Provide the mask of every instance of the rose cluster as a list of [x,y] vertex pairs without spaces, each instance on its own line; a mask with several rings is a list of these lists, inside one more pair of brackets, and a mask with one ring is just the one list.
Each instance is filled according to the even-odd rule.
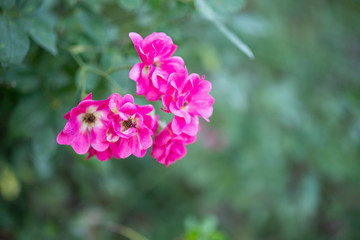
[[144,39],[137,33],[130,33],[129,35],[139,55],[141,62],[134,65],[130,71],[129,78],[137,83],[136,94],[145,96],[148,101],[157,101],[161,99],[164,106],[163,111],[174,114],[173,120],[164,128],[157,133],[158,127],[158,116],[154,116],[152,104],[141,106],[134,103],[133,97],[129,94],[122,96],[116,93],[112,94],[108,99],[97,101],[91,99],[91,94],[81,101],[79,105],[66,114],[65,119],[69,121],[56,139],[59,144],[71,145],[77,154],[89,153],[87,159],[95,155],[102,161],[113,158],[125,158],[133,154],[137,157],[144,157],[147,149],[152,146],[151,156],[157,159],[157,161],[168,166],[186,155],[186,145],[193,143],[199,130],[199,117],[208,121],[212,113],[214,100],[210,95],[212,84],[197,74],[188,74],[182,58],[173,55],[177,47],[169,36],[164,33],[152,33]]

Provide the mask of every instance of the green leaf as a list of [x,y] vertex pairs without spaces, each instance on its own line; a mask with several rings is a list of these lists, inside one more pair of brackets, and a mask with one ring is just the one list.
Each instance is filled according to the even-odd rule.
[[80,25],[81,30],[92,40],[97,44],[102,46],[113,40],[117,36],[117,32],[116,29],[109,24],[102,18],[100,16],[88,11],[82,10],[78,10],[75,14],[77,20]]
[[9,123],[9,132],[11,138],[22,137],[26,138],[32,136],[34,132],[42,131],[44,125],[46,127],[48,120],[46,114],[48,103],[44,102],[39,93],[26,98],[22,99],[16,106],[14,110],[11,115]]
[[16,199],[18,196],[20,192],[21,188],[20,184],[15,174],[9,166],[5,165],[6,166],[2,168],[0,172],[0,192],[2,196],[5,200],[11,201]]
[[236,35],[223,24],[218,18],[216,13],[215,12],[208,3],[204,0],[195,0],[195,4],[197,9],[204,17],[213,22],[218,29],[233,43],[236,47],[250,58],[253,59],[254,55],[250,48]]
[[51,22],[47,21],[46,20],[39,17],[32,17],[34,18],[29,18],[23,19],[23,22],[26,23],[26,28],[28,32],[34,41],[39,45],[54,55],[58,54],[57,53],[56,43],[57,39],[56,33],[53,26],[52,26]]
[[211,21],[216,21],[216,14],[213,10],[207,3],[205,0],[195,0],[195,4],[197,11],[201,13],[204,17]]
[[241,10],[245,5],[245,0],[208,0],[209,2],[209,6],[210,4],[212,8],[217,10],[218,12],[226,14],[229,13],[233,13]]
[[57,146],[55,141],[56,137],[55,133],[54,132],[50,127],[46,127],[40,132],[39,132],[33,136],[32,142],[34,154],[34,165],[40,177],[46,178],[50,176],[51,174],[51,168],[50,159],[52,156]]
[[33,12],[40,8],[42,5],[43,4],[48,4],[48,3],[53,1],[51,0],[45,0],[47,1],[39,0],[22,0],[18,5],[21,13],[24,14],[28,14]]
[[254,59],[254,55],[250,48],[236,35],[223,24],[222,22],[216,21],[215,24],[218,28],[233,44],[241,51],[246,54],[249,58]]
[[6,17],[0,17],[0,62],[4,65],[21,63],[29,49],[29,39],[26,33],[22,28],[17,20]]
[[79,68],[75,76],[75,81],[79,89],[81,89],[83,88],[83,84],[85,84],[85,91],[88,92],[92,92],[97,87],[101,80],[99,76],[93,73],[89,72],[87,68],[85,67],[81,68]]
[[20,91],[24,93],[28,93],[36,90],[39,86],[38,76],[32,67],[25,65],[20,65],[9,69],[9,70],[4,73],[4,82],[9,84],[13,86]]
[[15,4],[16,1],[14,0],[1,0],[0,4],[0,8],[1,7],[5,9],[9,9],[12,8]]
[[118,0],[119,5],[123,8],[129,11],[133,10],[137,8],[142,4],[142,0]]

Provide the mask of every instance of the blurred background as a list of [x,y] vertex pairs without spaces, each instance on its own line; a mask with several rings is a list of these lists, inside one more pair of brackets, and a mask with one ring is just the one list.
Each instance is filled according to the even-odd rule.
[[[0,0],[0,165],[0,239],[98,239],[167,240],[337,239],[360,239],[360,2],[356,0],[291,0],[17,0]],[[128,36],[129,32],[138,32],[144,37],[155,31],[168,33],[179,47],[175,55],[183,57],[189,71],[204,75],[214,85],[211,94],[215,97],[214,112],[210,123],[202,122],[197,143],[188,146],[188,155],[166,169],[148,154],[142,160],[135,157],[101,162],[94,158],[84,162],[85,156],[77,156],[71,147],[58,145],[55,138],[65,125],[64,114],[81,101],[81,88],[86,85],[86,92],[93,92],[93,99],[104,99],[114,92],[122,91],[135,94],[135,82],[128,78],[129,69],[115,70],[140,61]],[[158,114],[166,118],[160,109],[162,103],[154,103]],[[146,103],[141,97],[134,101],[139,104]]]

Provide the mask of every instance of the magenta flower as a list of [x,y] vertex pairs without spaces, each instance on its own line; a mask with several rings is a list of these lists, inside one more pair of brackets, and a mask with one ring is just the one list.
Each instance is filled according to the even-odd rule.
[[[129,73],[129,78],[137,83],[137,95],[144,95],[150,101],[158,101],[161,97],[165,112],[174,114],[173,120],[161,131],[156,136],[159,116],[153,116],[154,107],[150,104],[143,106],[135,104],[133,96],[129,94],[122,96],[116,93],[112,94],[105,100],[98,101],[92,100],[91,93],[74,108],[63,117],[68,121],[57,137],[57,143],[72,146],[76,153],[81,154],[89,153],[86,160],[95,155],[101,162],[114,158],[127,158],[132,154],[140,158],[144,156],[148,148],[153,145],[151,155],[159,162],[167,166],[184,157],[187,151],[186,145],[193,143],[199,130],[199,117],[204,118],[207,122],[213,113],[214,98],[210,94],[212,86],[210,82],[206,81],[204,75],[201,79],[198,74],[188,74],[182,58],[173,55],[177,48],[170,37],[163,33],[155,33],[151,34],[144,39],[138,33],[130,33],[129,35],[136,49],[141,61],[133,66]],[[156,134],[154,142],[152,138]]]
[[172,125],[173,124],[169,123],[166,128],[163,129],[159,134],[155,136],[154,143],[152,149],[151,156],[157,159],[158,162],[165,165],[167,167],[185,156],[187,152],[185,145],[191,144],[196,141],[196,136],[190,136],[184,133],[177,135],[172,131]]
[[[67,145],[71,145],[77,154],[82,154],[88,152],[90,145],[97,151],[103,151],[108,148],[109,144],[106,140],[106,133],[109,125],[107,105],[106,101],[99,101],[91,100],[92,94],[90,93],[87,97],[82,100],[77,107],[74,108],[63,117],[68,121],[63,130],[58,134],[57,139],[58,144]],[[89,136],[89,131],[90,133],[90,139]]]
[[100,161],[104,161],[109,160],[111,159],[113,155],[111,150],[110,147],[108,148],[104,151],[96,151],[94,148],[90,147],[87,158],[84,160],[87,160],[93,156],[96,155],[96,156]]
[[155,32],[143,39],[139,34],[131,32],[129,35],[135,47],[142,62],[135,64],[129,73],[129,78],[133,80],[137,83],[137,95],[144,95],[150,101],[155,101],[159,100],[161,96],[165,94],[168,88],[168,78],[170,74],[176,72],[184,67],[184,60],[180,57],[172,56],[177,47],[173,42],[171,38],[164,33],[157,33]]
[[133,95],[127,94],[123,97],[121,95],[114,93],[109,98],[109,107],[112,112],[109,117],[111,120],[111,125],[106,134],[107,136],[107,141],[110,142],[110,147],[111,151],[116,158],[125,158],[133,154],[138,157],[142,157],[145,155],[146,151],[152,144],[152,137],[155,133],[154,127],[157,126],[156,122],[158,118],[149,115],[153,110],[153,105],[148,105],[142,106],[134,104]]
[[205,80],[204,79],[204,75],[201,79],[198,74],[188,74],[186,68],[178,73],[174,73],[169,76],[169,89],[166,95],[162,99],[163,104],[165,107],[164,111],[173,113],[175,116],[172,122],[172,128],[175,134],[180,134],[183,132],[194,137],[198,130],[198,123],[197,116],[201,117],[208,121],[213,112],[213,108],[214,98],[209,93],[212,87],[211,83]]

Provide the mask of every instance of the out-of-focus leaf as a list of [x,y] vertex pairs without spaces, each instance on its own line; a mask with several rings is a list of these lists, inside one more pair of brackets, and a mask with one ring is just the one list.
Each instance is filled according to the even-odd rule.
[[300,191],[299,205],[299,209],[301,209],[302,215],[305,221],[311,217],[313,217],[315,214],[318,203],[319,197],[319,187],[318,178],[312,174],[308,174],[303,180],[302,185]]
[[4,81],[22,92],[27,93],[31,92],[35,90],[39,87],[39,82],[35,72],[31,67],[23,65],[11,69],[4,74]]
[[69,75],[62,71],[51,71],[53,72],[49,72],[46,79],[48,86],[53,87],[51,88],[58,89],[67,86],[72,80]]
[[1,0],[0,5],[0,7],[5,8],[3,9],[8,9],[12,8],[15,4],[16,0]]
[[217,17],[215,12],[214,11],[205,0],[195,0],[195,4],[197,11],[198,11],[206,18],[211,21],[216,21],[216,19]]
[[79,23],[81,28],[95,43],[100,45],[104,45],[111,41],[117,36],[117,32],[116,28],[114,28],[109,24],[105,22],[104,18],[102,18],[95,14],[91,12],[83,10],[78,10],[75,14],[76,17]]
[[122,7],[127,10],[133,10],[137,8],[142,4],[142,0],[117,0],[117,1],[120,5]]
[[47,128],[42,129],[42,131],[37,133],[33,135],[32,142],[34,154],[34,164],[37,171],[39,175],[40,176],[44,178],[51,176],[51,158],[57,145],[55,141],[56,137],[54,131],[49,127],[45,127]]
[[88,71],[86,67],[82,67],[84,68],[79,68],[77,72],[76,73],[75,79],[77,85],[80,89],[84,86],[82,85],[85,84],[85,90],[88,92],[94,91],[94,90],[99,83],[100,81],[100,77],[97,75]]
[[4,16],[0,16],[0,61],[3,65],[21,63],[29,49],[29,39],[26,33],[21,26],[17,20],[18,19],[14,19]]
[[51,0],[45,0],[47,1],[39,0],[21,0],[19,4],[19,8],[22,14],[28,14],[33,12],[40,8],[43,4],[45,5],[50,2],[54,2]]
[[230,30],[221,22],[220,21],[216,21],[215,24],[218,28],[234,45],[240,50],[247,55],[250,59],[254,59],[254,55],[250,48],[236,35]]
[[47,104],[41,100],[41,97],[31,96],[31,97],[23,99],[20,101],[12,113],[10,120],[10,136],[14,138],[17,137],[31,137],[33,133],[41,130],[43,126],[47,125],[47,119],[46,112],[44,104]]
[[101,66],[104,70],[108,70],[110,68],[114,69],[112,68],[121,67],[123,64],[124,66],[124,59],[122,56],[122,52],[115,48],[108,48],[106,49],[105,49],[101,57]]
[[23,19],[23,21],[26,25],[26,29],[34,41],[42,47],[54,55],[58,54],[57,53],[57,50],[56,46],[57,36],[54,28],[51,23],[52,22],[47,21],[47,18],[42,18],[36,17],[30,18],[31,17]]
[[203,63],[203,64],[208,71],[215,71],[221,68],[222,67],[220,59],[218,53],[216,49],[213,45],[207,44],[202,44],[198,49],[198,53]]
[[0,191],[4,199],[8,200],[9,201],[15,200],[18,196],[20,192],[21,188],[20,184],[16,176],[12,170],[9,166],[5,165],[4,167],[3,165],[0,171]]
[[226,239],[225,235],[221,232],[217,230],[218,222],[217,218],[213,216],[207,216],[201,221],[199,221],[193,217],[189,217],[185,220],[186,236],[186,240],[224,240]]
[[210,5],[219,12],[224,14],[236,12],[242,9],[245,5],[245,0],[209,0],[209,5]]
[[217,27],[234,45],[251,59],[255,58],[253,53],[247,45],[235,34],[224,25],[217,16],[215,12],[206,1],[207,0],[195,0],[195,4],[198,11],[206,18],[214,23]]
[[262,37],[266,36],[269,32],[269,25],[265,18],[262,16],[254,14],[240,14],[242,15],[237,15],[232,18],[231,17],[231,22],[229,24],[234,28],[250,36],[258,37]]

